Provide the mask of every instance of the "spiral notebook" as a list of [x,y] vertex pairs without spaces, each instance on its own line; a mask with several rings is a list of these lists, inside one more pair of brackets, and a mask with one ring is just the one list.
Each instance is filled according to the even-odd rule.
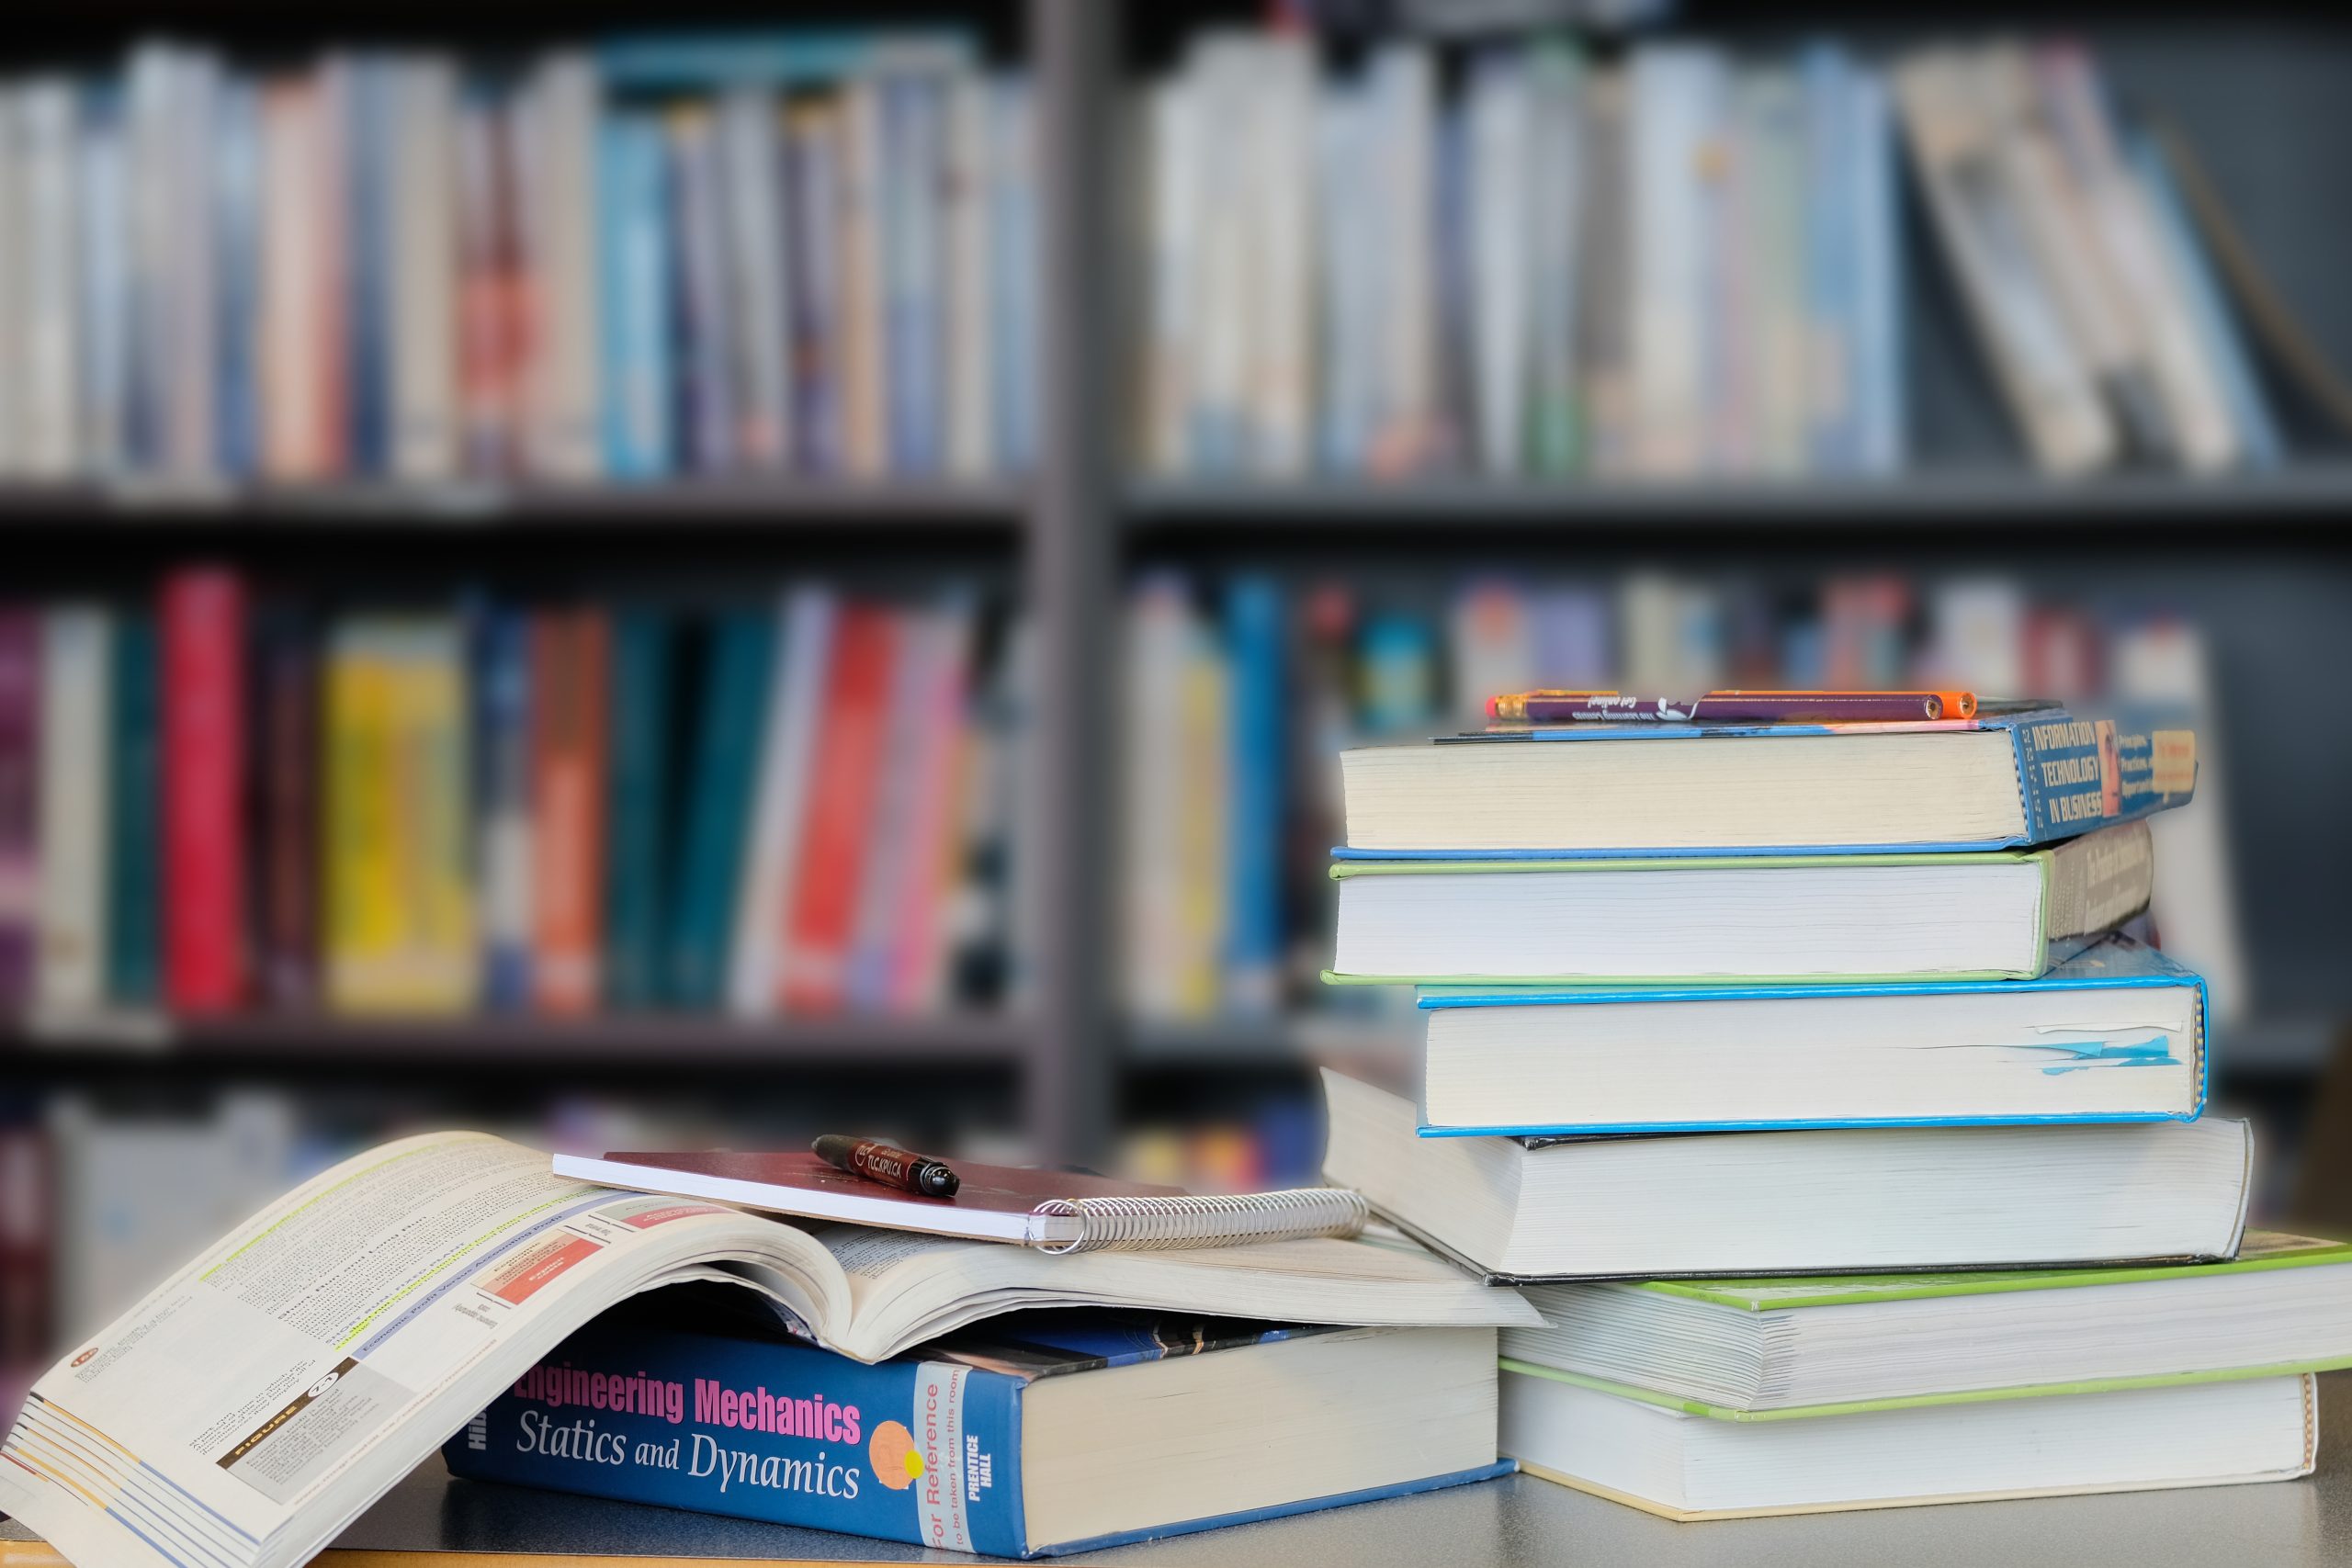
[[1020,1245],[1050,1252],[1198,1247],[1328,1235],[1351,1236],[1363,1229],[1369,1210],[1361,1194],[1340,1189],[1313,1188],[1231,1196],[1193,1196],[1178,1188],[1125,1182],[1079,1172],[954,1162],[962,1184],[953,1199],[910,1195],[840,1170],[809,1153],[690,1152],[686,1153],[609,1153],[601,1158],[556,1155],[556,1174],[617,1188],[706,1199],[789,1216]]

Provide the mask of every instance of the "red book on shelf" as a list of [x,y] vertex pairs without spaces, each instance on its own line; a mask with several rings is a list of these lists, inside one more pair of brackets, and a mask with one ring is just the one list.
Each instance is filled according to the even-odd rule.
[[839,625],[802,832],[797,886],[789,891],[781,970],[782,1006],[788,1011],[829,1011],[840,1007],[869,834],[876,827],[872,807],[879,792],[891,676],[899,628],[894,612],[876,605],[855,605],[844,611]]
[[531,626],[533,757],[533,983],[535,1006],[542,1012],[569,1016],[593,1012],[599,999],[605,797],[605,740],[609,628],[602,612],[582,611],[537,615]]
[[242,1005],[245,991],[244,674],[245,590],[238,575],[223,570],[198,569],[175,573],[164,585],[160,615],[164,672],[163,775],[165,998],[173,1010],[187,1013],[222,1012]]

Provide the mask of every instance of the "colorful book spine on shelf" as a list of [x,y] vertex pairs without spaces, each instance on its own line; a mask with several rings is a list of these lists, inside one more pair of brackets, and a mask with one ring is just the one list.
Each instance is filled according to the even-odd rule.
[[163,883],[161,846],[162,786],[161,659],[155,616],[148,610],[127,611],[119,621],[108,708],[112,738],[108,750],[107,808],[109,828],[106,993],[115,1004],[129,1007],[152,1006],[160,996]]
[[1284,600],[1280,589],[1268,580],[1246,579],[1229,584],[1224,603],[1227,645],[1233,668],[1229,716],[1230,803],[1225,845],[1227,863],[1225,983],[1230,1010],[1271,1012],[1278,1004],[1285,959],[1280,847],[1284,802],[1283,720]]
[[608,617],[597,610],[537,614],[532,630],[533,809],[533,998],[538,1012],[573,1017],[593,1012],[600,997],[600,931],[605,869],[607,678],[610,637]]
[[787,907],[780,973],[781,1005],[789,1012],[837,1010],[843,1001],[848,955],[864,861],[869,852],[876,782],[881,775],[893,668],[900,654],[899,628],[888,609],[854,604],[842,612],[831,656],[821,725],[813,757],[794,890]]
[[223,1012],[242,1006],[247,996],[245,866],[246,592],[239,577],[219,570],[198,569],[179,572],[164,584],[160,615],[163,667],[163,794],[164,900],[164,993],[173,1010],[185,1013]]
[[480,615],[473,689],[476,710],[474,753],[477,784],[478,877],[484,1006],[496,1013],[526,1010],[533,995],[535,789],[532,622],[524,611],[500,606]]
[[672,471],[673,373],[669,358],[672,290],[665,232],[668,214],[664,149],[660,121],[650,114],[610,114],[600,128],[598,209],[601,304],[603,442],[606,472],[616,480],[658,479]]
[[632,604],[613,616],[608,718],[603,942],[603,1000],[607,1007],[634,1010],[654,1006],[660,999],[667,823],[670,806],[669,772],[673,626],[662,611]]
[[720,616],[709,634],[704,690],[697,707],[685,778],[674,893],[670,902],[665,987],[669,1000],[684,1008],[717,1009],[727,1001],[727,964],[748,853],[754,790],[758,781],[775,628],[773,612],[733,611]]
[[40,621],[37,611],[17,607],[0,608],[0,1006],[18,1006],[29,998],[34,978],[39,922],[39,818],[40,716]]

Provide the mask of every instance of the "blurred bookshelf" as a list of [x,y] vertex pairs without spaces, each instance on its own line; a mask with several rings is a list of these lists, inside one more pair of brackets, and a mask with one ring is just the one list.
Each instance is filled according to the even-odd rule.
[[[59,1099],[199,1104],[207,1085],[264,1083],[307,1105],[314,1076],[378,1083],[399,1117],[457,1120],[494,1102],[503,1124],[582,1149],[672,1135],[744,1141],[818,1131],[922,1079],[956,1086],[910,1130],[1033,1157],[1082,1158],[1214,1185],[1312,1174],[1301,1117],[1315,1061],[1408,1062],[1413,1017],[1333,1010],[1316,987],[1321,851],[1337,838],[1309,764],[1340,742],[1457,728],[1486,671],[1468,606],[1498,583],[1522,595],[1521,619],[1571,590],[1602,605],[1570,639],[1619,683],[1680,689],[1685,676],[1897,678],[1968,624],[1951,594],[1993,583],[2010,688],[2096,699],[2118,689],[2118,648],[2154,660],[2152,627],[2186,626],[2221,785],[2197,807],[2245,972],[2242,1014],[2216,1033],[2218,1071],[2301,1089],[2324,1072],[2352,1007],[2339,956],[2351,931],[2326,872],[2352,863],[2352,837],[2326,786],[2352,768],[2342,728],[2309,718],[2309,692],[2352,660],[2352,452],[2257,344],[2252,352],[2285,449],[2276,465],[2043,475],[2017,434],[1905,163],[1899,198],[1902,462],[1840,473],[1486,473],[1462,450],[1386,478],[1305,459],[1281,472],[1155,463],[1137,439],[1138,337],[1152,317],[1136,233],[1139,106],[1206,32],[1312,28],[1322,6],[957,0],[936,7],[700,6],[693,20],[728,33],[945,23],[967,33],[978,76],[1025,79],[1034,117],[1033,229],[1013,276],[1035,298],[1021,324],[1023,435],[973,474],[932,460],[886,478],[740,463],[628,479],[463,460],[435,479],[153,473],[33,479],[12,455],[0,467],[0,537],[44,602],[134,604],[184,564],[228,568],[271,594],[313,588],[329,620],[388,602],[443,615],[481,579],[494,598],[526,607],[647,597],[693,619],[773,603],[786,584],[820,580],[902,610],[957,588],[985,603],[988,682],[1025,628],[1024,679],[1007,692],[1013,848],[985,996],[912,1013],[641,1011],[383,1019],[245,1009],[210,1017],[17,1015],[0,1033],[0,1129],[36,1127]],[[2035,36],[2075,21],[2128,108],[2178,124],[2267,270],[2324,355],[2352,360],[2352,298],[2338,287],[2352,234],[2330,200],[2352,118],[2352,25],[2319,5],[2237,13],[2095,4],[2032,21]],[[1244,976],[1219,931],[1184,936],[1192,994],[1143,1006],[1127,972],[1170,953],[1131,953],[1127,905],[1156,864],[1126,791],[1136,722],[1125,658],[1148,603],[1237,681],[1227,639],[1235,585],[1269,596],[1256,634],[1280,642],[1276,891]],[[631,0],[477,17],[459,7],[361,8],[343,22],[225,5],[156,12],[114,1],[69,21],[51,17],[0,54],[0,75],[111,71],[160,22],[240,68],[306,63],[350,33],[492,61],[503,82],[544,51],[666,22]],[[1730,41],[1744,61],[1786,62],[1824,26],[1873,66],[1923,43],[2015,26],[2014,12],[1960,1],[1915,17],[1781,0],[1763,7],[1690,4],[1654,28],[1668,43]],[[1714,663],[1681,664],[1622,602],[1664,581],[1669,605],[1711,604]],[[341,1100],[285,1146],[296,1165],[381,1129]],[[1437,102],[1455,104],[1493,34],[1431,42]],[[1388,39],[1347,32],[1320,62],[1352,82]],[[1582,39],[1592,70],[1615,69],[1648,43],[1603,30]],[[1328,668],[1313,666],[1317,606],[1348,604]],[[560,1092],[574,1070],[599,1086],[585,1111]]]

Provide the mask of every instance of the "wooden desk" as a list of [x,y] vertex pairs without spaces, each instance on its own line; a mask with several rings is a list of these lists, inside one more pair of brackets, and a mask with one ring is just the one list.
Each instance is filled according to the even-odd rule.
[[[1736,1562],[1743,1568],[1952,1568],[2045,1563],[2073,1568],[2133,1568],[2239,1563],[2250,1568],[2330,1568],[2352,1561],[2352,1371],[2322,1378],[2320,1470],[2305,1482],[1679,1525],[1527,1476],[1120,1549],[1073,1560],[1158,1568],[1265,1564],[1291,1568],[1453,1568],[1459,1563],[1504,1568],[1693,1568]],[[319,1560],[320,1568],[563,1568],[597,1559],[632,1558],[630,1568],[735,1568],[745,1563],[973,1562],[983,1560],[821,1532],[448,1479],[436,1459],[388,1495]],[[0,1522],[0,1568],[62,1568],[62,1560],[15,1525]]]

